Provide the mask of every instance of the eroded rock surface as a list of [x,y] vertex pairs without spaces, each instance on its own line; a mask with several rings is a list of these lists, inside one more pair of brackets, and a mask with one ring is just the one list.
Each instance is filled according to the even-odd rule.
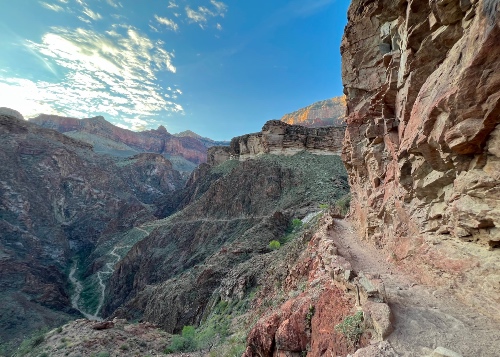
[[[392,251],[393,258],[410,266],[424,262],[433,268],[454,276],[468,276],[465,298],[474,300],[477,305],[499,306],[500,289],[496,251],[486,253],[485,249],[445,242],[450,237],[457,242],[474,242],[492,250],[500,246],[500,36],[499,1],[427,1],[415,0],[406,2],[387,0],[372,1],[354,0],[350,7],[342,46],[344,87],[347,96],[348,120],[343,156],[349,174],[353,197],[352,210],[363,236]],[[476,283],[482,290],[481,300],[471,291]],[[419,278],[436,282],[440,277],[427,275]]]
[[310,127],[339,126],[344,126],[345,124],[346,101],[345,96],[341,96],[317,102],[291,113],[284,115],[280,120],[288,124],[295,125],[300,125]]
[[340,155],[345,130],[345,126],[314,128],[309,128],[297,125],[289,125],[284,122],[275,120],[272,120],[267,122],[259,133],[249,134],[233,138],[230,143],[229,147],[213,147],[208,150],[208,164],[215,165],[230,159],[238,159],[242,161],[253,158],[259,155],[266,154],[293,155],[304,150],[311,153],[323,155]]
[[201,163],[206,161],[207,148],[216,145],[222,145],[222,142],[217,142],[199,136],[191,132],[184,132],[177,135],[172,135],[162,125],[155,130],[148,130],[140,132],[136,132],[115,126],[107,121],[101,116],[84,119],[69,118],[52,115],[42,115],[29,120],[45,128],[49,128],[92,144],[96,151],[103,151],[113,155],[130,156],[138,152],[156,153],[169,156],[179,156],[195,164]]

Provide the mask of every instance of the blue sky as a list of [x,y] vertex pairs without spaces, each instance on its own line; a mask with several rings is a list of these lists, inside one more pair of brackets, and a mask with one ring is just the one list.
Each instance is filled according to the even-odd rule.
[[0,105],[18,110],[27,118],[39,113],[54,114],[81,118],[100,115],[117,125],[135,130],[164,126],[173,133],[189,129],[208,137],[219,140],[260,130],[264,123],[317,101],[342,94],[340,67],[340,44],[349,2],[345,0],[222,0],[18,0],[0,2]]

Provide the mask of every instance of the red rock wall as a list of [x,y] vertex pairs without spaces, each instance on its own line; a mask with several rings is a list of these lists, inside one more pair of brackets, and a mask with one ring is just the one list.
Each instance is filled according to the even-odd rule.
[[467,241],[475,241],[496,246],[500,240],[500,63],[500,21],[498,2],[457,0],[445,1],[357,1],[352,3],[342,45],[344,86],[348,99],[348,125],[343,156],[351,176],[351,182],[354,193],[354,210],[367,237],[405,235],[410,233],[433,232],[448,234]]
[[[348,125],[344,142],[343,157],[349,174],[353,197],[351,211],[363,235],[381,246],[391,246],[397,259],[417,255],[432,238],[436,245],[451,237],[456,242],[475,242],[492,250],[500,245],[500,115],[500,2],[493,0],[450,0],[438,1],[354,0],[350,7],[341,50],[343,58],[343,77],[348,109]],[[439,249],[434,249],[433,264],[444,263],[439,254]],[[500,291],[495,288],[488,290],[499,297]],[[470,251],[480,249],[468,244]]]

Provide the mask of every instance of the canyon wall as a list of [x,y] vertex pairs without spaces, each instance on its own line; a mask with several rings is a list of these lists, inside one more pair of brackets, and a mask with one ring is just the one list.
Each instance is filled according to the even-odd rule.
[[295,125],[300,125],[310,127],[337,126],[345,126],[346,96],[340,96],[317,102],[291,113],[284,115],[280,120],[288,124]]
[[351,212],[361,233],[381,247],[390,247],[394,259],[399,261],[417,259],[447,273],[467,274],[481,285],[470,286],[470,290],[483,288],[483,305],[489,297],[498,303],[498,260],[494,257],[500,244],[500,112],[500,5],[496,0],[448,0],[440,1],[354,0],[350,7],[342,45],[344,91],[347,97],[347,127],[342,156],[349,174],[353,198]]
[[280,121],[272,120],[267,122],[259,133],[249,134],[233,138],[228,148],[220,146],[209,148],[207,157],[208,163],[212,166],[217,165],[229,159],[238,159],[242,161],[264,154],[293,155],[304,150],[311,153],[322,155],[340,155],[342,148],[342,142],[344,135],[345,127],[333,127],[309,128],[297,125],[290,125]]
[[164,126],[160,126],[155,130],[148,130],[140,132],[136,132],[118,127],[105,120],[102,116],[92,118],[80,119],[43,114],[29,121],[45,128],[53,129],[65,134],[90,143],[93,145],[96,151],[103,151],[99,148],[105,148],[113,154],[118,151],[123,151],[128,156],[131,151],[156,153],[169,156],[172,155],[181,157],[193,163],[198,164],[206,161],[206,152],[208,147],[218,144],[219,143],[197,136],[175,136],[169,133]]

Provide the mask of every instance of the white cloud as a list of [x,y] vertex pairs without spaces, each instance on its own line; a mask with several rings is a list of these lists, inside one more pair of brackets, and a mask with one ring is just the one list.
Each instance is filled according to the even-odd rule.
[[44,7],[48,9],[53,11],[58,12],[64,11],[64,9],[60,6],[56,4],[50,4],[46,2],[39,1],[40,4]]
[[[216,0],[211,0],[210,2],[213,6],[215,10],[211,10],[204,6],[200,6],[195,10],[186,5],[185,11],[190,23],[197,23],[201,28],[205,28],[205,24],[207,23],[209,18],[214,17],[221,16],[219,17],[224,17],[227,10],[227,5],[222,2],[214,1]],[[219,25],[217,27],[219,30]]]
[[186,14],[187,16],[190,20],[190,22],[201,23],[206,23],[207,21],[207,19],[206,14],[205,14],[200,11],[196,12],[198,11],[193,10],[188,6],[186,6]]
[[157,22],[168,27],[175,32],[177,32],[179,28],[179,27],[174,21],[164,17],[161,17],[157,15],[155,15],[155,20],[156,18]]
[[219,23],[217,23],[216,26],[217,30],[221,31],[222,29],[222,25]]
[[121,3],[118,3],[118,4],[113,0],[106,0],[107,3],[111,6],[115,8],[122,7]]
[[217,0],[210,0],[211,4],[217,9],[217,13],[221,16],[224,17],[224,15],[227,11],[227,6],[225,3],[216,1]]
[[165,93],[180,94],[180,90],[165,90],[158,84],[157,75],[161,72],[170,72],[175,73],[176,69],[172,62],[173,54],[164,49],[164,43],[160,41],[153,41],[133,27],[117,26],[112,30],[104,34],[85,29],[70,30],[56,27],[44,35],[40,43],[28,42],[27,46],[33,51],[57,68],[59,73],[66,73],[61,80],[53,82],[8,77],[7,72],[0,72],[0,106],[17,108],[27,117],[35,116],[40,113],[49,113],[80,117],[87,117],[103,113],[125,120],[133,128],[138,128],[160,112],[183,112],[183,108],[178,104],[165,99]]
[[179,6],[173,1],[169,1],[168,9],[169,8],[178,8]]
[[98,13],[91,10],[91,9],[87,7],[86,6],[82,12],[90,18],[94,20],[98,20],[102,19],[102,16]]

